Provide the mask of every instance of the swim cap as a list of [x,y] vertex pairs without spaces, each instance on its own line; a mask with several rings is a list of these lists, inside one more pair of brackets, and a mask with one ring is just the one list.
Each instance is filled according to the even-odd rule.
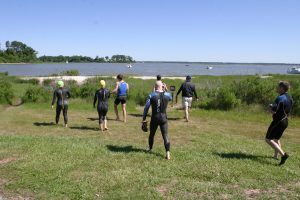
[[100,86],[103,88],[105,88],[106,83],[104,82],[106,81],[102,80],[100,82]]
[[57,86],[60,87],[64,87],[64,82],[60,80],[60,81],[57,82]]

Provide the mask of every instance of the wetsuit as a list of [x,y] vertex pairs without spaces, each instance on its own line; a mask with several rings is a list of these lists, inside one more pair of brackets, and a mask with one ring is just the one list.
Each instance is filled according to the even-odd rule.
[[270,125],[267,132],[266,137],[266,138],[270,140],[275,139],[279,140],[281,137],[284,131],[288,126],[288,114],[291,112],[293,104],[293,99],[286,93],[284,93],[277,97],[275,101],[272,105],[272,109],[275,113],[273,115],[273,120]]
[[68,122],[68,118],[67,114],[68,108],[68,98],[72,97],[68,89],[63,88],[59,88],[55,90],[53,95],[52,106],[53,106],[57,98],[56,107],[56,125],[59,121],[59,117],[60,117],[61,110],[63,110],[64,122],[66,125]]
[[159,125],[161,130],[161,131],[164,142],[164,144],[166,151],[170,151],[170,144],[168,136],[168,123],[166,111],[168,105],[168,101],[172,100],[171,94],[166,92],[154,92],[149,95],[144,108],[143,119],[143,121],[145,121],[150,105],[152,108],[152,112],[150,124],[150,130],[149,141],[148,139],[150,149],[152,149],[154,141],[154,136]]
[[97,112],[98,110],[99,120],[99,124],[106,120],[106,115],[108,111],[108,100],[110,96],[110,94],[109,90],[105,89],[99,89],[101,90],[97,90],[95,94],[95,95],[93,104],[94,108],[98,99]]
[[117,96],[114,102],[117,106],[121,101],[121,104],[126,104],[126,99],[128,87],[127,89],[127,83],[123,81],[121,82],[119,82],[119,84],[117,92]]

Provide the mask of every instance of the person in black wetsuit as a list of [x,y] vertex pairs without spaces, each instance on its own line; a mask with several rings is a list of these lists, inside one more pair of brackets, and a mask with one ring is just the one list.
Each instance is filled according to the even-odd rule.
[[150,124],[150,128],[149,141],[148,139],[149,145],[149,151],[151,151],[153,147],[154,141],[154,136],[159,125],[160,127],[166,152],[166,159],[170,160],[170,142],[168,136],[168,121],[166,112],[168,104],[169,103],[167,102],[172,100],[171,94],[163,91],[163,86],[162,82],[157,82],[155,86],[156,90],[148,96],[145,107],[144,108],[143,118],[143,122],[146,122],[146,119],[149,108],[152,107],[152,112]]
[[105,131],[108,130],[107,125],[107,120],[106,115],[108,111],[108,100],[110,96],[110,91],[107,89],[105,87],[106,84],[104,80],[101,80],[100,83],[100,89],[96,91],[93,104],[94,108],[98,99],[98,102],[97,109],[99,117],[99,123],[100,129],[101,131]]
[[52,109],[54,108],[54,104],[57,98],[56,107],[56,124],[58,124],[60,116],[61,111],[63,111],[63,112],[65,127],[68,127],[68,117],[67,113],[68,109],[68,98],[72,97],[68,89],[64,88],[64,82],[62,81],[58,81],[57,83],[58,89],[55,90],[53,96],[52,104],[51,104]]
[[274,103],[269,105],[269,110],[272,114],[273,120],[270,125],[267,132],[266,137],[266,141],[274,150],[274,158],[277,159],[278,152],[282,157],[281,156],[281,161],[278,165],[283,165],[289,156],[286,152],[284,152],[282,148],[280,143],[280,139],[283,134],[284,130],[288,127],[288,116],[292,109],[293,104],[293,100],[287,93],[289,89],[290,84],[287,82],[282,81],[278,83],[277,91],[279,94]]

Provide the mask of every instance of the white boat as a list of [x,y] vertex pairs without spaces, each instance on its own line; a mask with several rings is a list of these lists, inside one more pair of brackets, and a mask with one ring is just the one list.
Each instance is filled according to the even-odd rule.
[[132,65],[130,64],[127,65],[128,68],[132,68]]
[[210,70],[214,68],[210,66],[208,66],[207,65],[206,69]]
[[66,65],[67,64],[70,62],[66,61]]
[[296,67],[291,67],[293,68],[289,68],[287,71],[288,74],[300,74],[300,68]]

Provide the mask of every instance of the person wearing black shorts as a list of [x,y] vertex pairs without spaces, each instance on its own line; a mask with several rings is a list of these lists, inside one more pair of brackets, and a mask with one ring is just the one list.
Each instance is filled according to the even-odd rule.
[[281,159],[280,165],[284,164],[287,159],[290,156],[285,152],[284,152],[281,146],[280,139],[282,137],[283,133],[288,126],[288,116],[292,109],[293,104],[293,100],[292,99],[287,93],[289,89],[289,83],[287,82],[282,81],[278,83],[277,91],[279,94],[274,103],[269,105],[269,110],[272,114],[273,116],[273,120],[270,125],[267,132],[266,137],[266,141],[274,150],[274,158],[277,159],[278,153],[282,156]]
[[149,108],[152,107],[152,112],[150,124],[150,132],[148,141],[149,145],[149,151],[151,151],[153,147],[154,141],[154,136],[159,125],[160,127],[166,152],[166,159],[170,160],[170,142],[168,136],[168,121],[166,112],[168,104],[169,103],[167,102],[172,100],[171,94],[163,91],[163,86],[162,82],[157,82],[155,86],[156,90],[148,96],[145,107],[144,106],[143,119],[143,123],[147,122],[146,119]]
[[126,98],[129,90],[129,86],[123,79],[123,75],[119,74],[117,77],[118,82],[116,82],[116,84],[115,89],[111,92],[117,94],[117,96],[114,102],[114,108],[116,116],[116,120],[120,120],[118,112],[118,108],[117,107],[119,104],[120,102],[122,105],[123,117],[123,121],[126,122]]
[[107,125],[107,120],[106,116],[108,111],[108,100],[110,96],[110,94],[109,90],[105,89],[105,86],[106,84],[104,80],[101,80],[100,83],[100,89],[96,91],[94,98],[94,100],[93,105],[95,109],[95,106],[98,99],[97,109],[99,117],[99,123],[100,129],[101,131],[105,131],[108,130]]

